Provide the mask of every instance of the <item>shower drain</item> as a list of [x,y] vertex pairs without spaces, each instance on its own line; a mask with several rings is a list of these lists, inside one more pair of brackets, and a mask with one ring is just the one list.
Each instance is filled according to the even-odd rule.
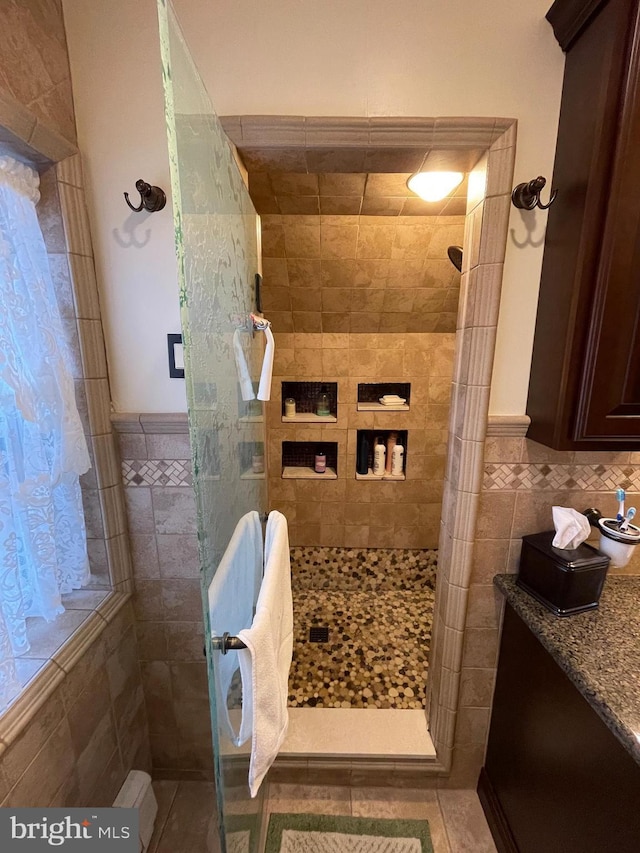
[[309,641],[313,643],[327,643],[329,640],[329,628],[325,626],[318,626],[309,628]]

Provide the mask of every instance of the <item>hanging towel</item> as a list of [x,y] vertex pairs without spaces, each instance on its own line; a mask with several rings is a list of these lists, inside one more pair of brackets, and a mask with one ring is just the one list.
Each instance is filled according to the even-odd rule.
[[[259,515],[255,510],[244,515],[237,524],[208,590],[208,601],[211,629],[214,636],[222,636],[225,632],[234,635],[251,625],[261,583],[263,564],[263,547],[262,528]],[[224,655],[217,654],[214,670],[215,674],[219,726],[226,734],[234,745],[239,746],[251,736],[251,718],[243,714],[240,731],[236,732],[230,720],[227,698],[233,677],[239,666],[238,651],[231,650]]]
[[275,350],[275,343],[270,324],[264,329],[266,340],[266,344],[258,392],[257,399],[263,401],[270,401],[273,366]]
[[251,319],[256,330],[265,332],[266,341],[257,399],[263,401],[269,401],[270,397],[275,347],[274,338],[271,329],[271,325],[269,321],[251,313]]
[[286,735],[288,724],[287,700],[289,671],[291,666],[293,645],[293,611],[288,530],[285,515],[273,510],[269,515],[265,538],[265,569],[252,626],[238,634],[247,647],[238,654],[243,684],[243,717],[250,716],[252,720],[252,744],[249,774],[250,796],[255,797],[262,781],[277,755]]
[[241,329],[235,329],[233,335],[233,347],[238,379],[241,391],[241,396],[243,401],[255,400],[255,394],[249,370],[244,353],[241,340]]

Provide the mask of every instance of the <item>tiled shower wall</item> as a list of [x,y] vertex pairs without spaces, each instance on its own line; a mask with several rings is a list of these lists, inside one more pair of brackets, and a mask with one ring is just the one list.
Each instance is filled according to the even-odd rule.
[[[266,403],[270,508],[282,511],[288,517],[291,544],[376,548],[437,548],[449,420],[449,403],[455,340],[454,333],[422,333],[396,334],[275,333],[276,348],[271,401]],[[356,481],[355,477],[357,429],[408,430],[405,482]],[[323,425],[281,423],[281,381],[322,381],[339,383],[337,423]],[[283,441],[313,442],[338,442],[338,480],[282,480],[281,454]],[[411,382],[410,412],[359,412],[356,407],[358,382]]]
[[[462,245],[465,216],[431,216],[263,215],[261,221],[264,282],[263,305],[275,332],[352,333],[455,332],[460,276],[446,256],[448,245]],[[345,182],[349,175],[334,176]]]
[[206,663],[203,654],[204,639],[197,545],[196,508],[191,476],[191,456],[186,415],[114,415],[114,424],[118,433],[132,553],[135,591],[134,601],[143,683],[148,714],[154,774],[159,776],[212,779],[213,773]]
[[[637,505],[640,495],[640,454],[629,452],[556,451],[520,436],[491,435],[491,425],[485,444],[484,472],[473,557],[460,676],[460,704],[456,729],[454,767],[465,776],[457,778],[465,783],[477,776],[483,761],[491,710],[504,597],[493,587],[492,578],[497,573],[517,571],[522,536],[553,529],[551,510],[552,505],[568,506],[581,511],[591,506],[598,507],[606,514],[613,513],[617,506],[613,493],[618,485],[627,490],[629,504]],[[640,574],[640,554],[628,566],[618,572]]]
[[[460,276],[447,257],[447,246],[462,244],[464,216],[435,216],[263,215],[264,314],[273,322],[276,350],[271,401],[266,405],[270,506],[288,516],[292,545],[405,548],[437,548],[439,531]],[[357,429],[408,430],[405,483],[355,481]],[[282,381],[338,382],[338,422],[330,425],[281,423]],[[338,480],[331,481],[282,479],[282,442],[338,443]],[[357,412],[358,382],[411,382],[410,412],[388,413]],[[334,175],[337,183],[364,176]]]

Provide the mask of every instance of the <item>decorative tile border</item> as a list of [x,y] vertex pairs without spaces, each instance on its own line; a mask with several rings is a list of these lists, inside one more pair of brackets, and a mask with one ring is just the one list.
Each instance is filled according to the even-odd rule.
[[122,475],[124,487],[147,486],[187,486],[192,484],[192,467],[191,460],[126,460],[122,461]]
[[590,465],[573,465],[549,463],[513,463],[509,464],[485,464],[483,487],[485,491],[500,490],[571,490],[610,491],[620,487],[630,491],[640,491],[640,466]]

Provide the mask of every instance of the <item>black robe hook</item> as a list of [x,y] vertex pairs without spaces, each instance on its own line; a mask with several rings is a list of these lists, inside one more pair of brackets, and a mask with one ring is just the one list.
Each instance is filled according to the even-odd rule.
[[137,208],[131,203],[127,192],[124,193],[125,200],[130,209],[135,212],[140,212],[144,209],[150,212],[155,212],[163,209],[166,203],[166,196],[163,190],[159,187],[150,185],[140,178],[136,183],[136,188],[140,194],[141,198],[140,204]]
[[546,179],[539,175],[537,178],[527,183],[522,183],[516,186],[512,193],[512,202],[517,209],[531,210],[537,207],[544,210],[548,209],[554,201],[557,195],[557,190],[552,190],[548,204],[541,203],[540,197],[540,193],[546,184]]

